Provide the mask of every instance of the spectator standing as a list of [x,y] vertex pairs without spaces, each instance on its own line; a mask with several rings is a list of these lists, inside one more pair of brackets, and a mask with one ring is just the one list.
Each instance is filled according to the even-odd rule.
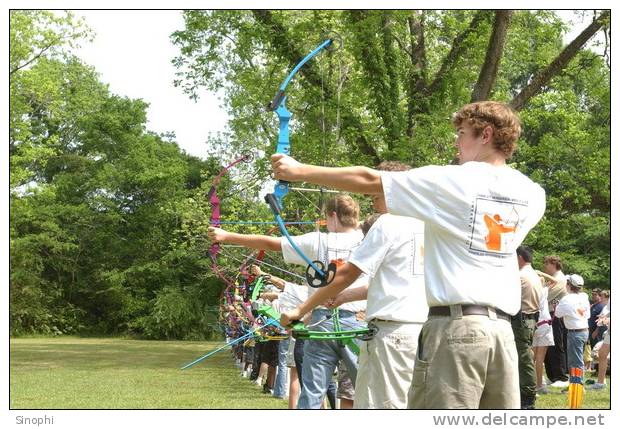
[[534,360],[536,375],[536,394],[545,394],[550,393],[543,381],[544,362],[548,347],[553,346],[554,344],[552,325],[552,318],[549,311],[548,296],[549,284],[554,285],[558,282],[555,278],[540,271],[536,271],[540,278],[543,287],[540,302],[539,314],[533,338],[533,344]]
[[567,286],[569,293],[561,299],[556,308],[555,315],[556,318],[563,318],[567,331],[567,361],[569,370],[575,368],[580,368],[583,375],[584,367],[583,354],[586,343],[588,339],[588,319],[590,315],[590,305],[587,294],[583,293],[584,280],[579,274],[572,274],[566,277]]
[[[594,345],[599,342],[603,340],[604,334],[608,328],[606,324],[598,323],[598,317],[596,320],[596,325],[595,330],[591,333],[591,338],[593,337],[597,339]],[[600,292],[600,303],[602,306],[601,313],[598,314],[601,315],[604,308],[609,306],[610,293],[609,290],[604,290]]]
[[521,402],[521,409],[534,409],[536,397],[536,380],[532,346],[534,333],[539,313],[540,301],[542,293],[542,283],[532,266],[532,250],[525,246],[519,246],[516,251],[521,285],[521,307],[519,312],[511,318],[511,322],[517,350],[518,358],[519,383]]
[[548,297],[549,308],[552,319],[552,325],[554,344],[548,348],[545,359],[545,367],[547,375],[552,387],[568,387],[568,375],[566,351],[566,329],[562,318],[554,317],[555,309],[560,300],[567,295],[566,282],[565,276],[562,270],[562,263],[559,256],[551,255],[543,257],[543,271],[547,274],[555,278],[556,282],[554,285],[549,284]]

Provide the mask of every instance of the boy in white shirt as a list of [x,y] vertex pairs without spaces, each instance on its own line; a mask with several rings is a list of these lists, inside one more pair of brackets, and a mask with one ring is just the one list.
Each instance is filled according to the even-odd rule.
[[464,105],[452,118],[457,131],[458,166],[428,166],[404,172],[380,172],[364,167],[329,168],[302,164],[285,155],[277,154],[271,157],[274,175],[278,180],[302,181],[365,194],[384,194],[390,214],[415,217],[425,222],[425,271],[426,293],[430,316],[423,328],[416,359],[414,379],[409,404],[410,408],[520,408],[516,349],[509,316],[518,313],[520,302],[520,284],[515,250],[541,218],[545,208],[545,193],[542,188],[518,171],[507,166],[506,161],[512,154],[521,131],[520,122],[515,112],[503,103],[485,101]]
[[[291,238],[303,253],[321,261],[326,267],[330,261],[346,261],[354,249],[358,247],[364,235],[358,228],[359,206],[349,195],[339,194],[325,202],[328,233],[314,232]],[[351,350],[337,341],[306,341],[304,345],[303,367],[301,377],[302,390],[298,402],[298,409],[319,409],[338,362],[342,360],[354,384],[357,373],[357,358]],[[214,242],[233,244],[255,249],[262,249],[282,252],[285,262],[305,266],[306,262],[295,250],[286,238],[261,235],[231,233],[215,227],[209,227],[208,237]],[[364,327],[356,318],[356,312],[365,310],[366,301],[359,301],[342,305],[338,308],[339,322],[347,329],[355,329]],[[333,332],[335,328],[331,310],[321,306],[313,311],[310,323],[314,330]],[[359,286],[367,283],[367,279],[361,278],[357,280]],[[309,288],[309,297],[317,291],[313,288]]]
[[588,325],[588,319],[590,316],[590,304],[587,294],[581,291],[584,284],[584,280],[579,274],[566,275],[566,286],[568,290],[568,294],[561,299],[555,310],[555,318],[563,318],[567,333],[567,360],[569,371],[575,368],[581,369],[580,373],[583,374],[584,368],[584,363],[583,358],[584,348],[589,336]]
[[[364,239],[345,265],[339,268],[332,283],[318,292],[294,311],[283,313],[281,322],[287,324],[326,300],[334,297],[347,288],[363,273],[368,275],[366,320],[370,329],[375,329],[375,334],[360,350],[359,365],[354,402],[354,408],[360,409],[395,408],[406,408],[409,390],[413,379],[413,370],[419,334],[428,312],[424,291],[423,259],[424,251],[424,223],[414,218],[386,214],[387,208],[383,196],[379,194],[372,197],[375,212],[382,213],[369,228]],[[389,171],[404,171],[409,167],[399,168],[392,163]]]

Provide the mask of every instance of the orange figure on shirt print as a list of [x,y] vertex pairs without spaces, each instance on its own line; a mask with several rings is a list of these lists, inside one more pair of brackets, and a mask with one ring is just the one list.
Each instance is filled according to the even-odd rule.
[[478,197],[472,208],[470,222],[471,233],[469,242],[469,247],[471,251],[478,253],[502,257],[512,256],[516,249],[512,244],[519,227],[520,216],[519,211],[527,206],[526,203],[510,201],[485,197]]
[[494,214],[492,217],[485,213],[483,218],[489,233],[485,236],[487,250],[500,251],[502,247],[502,234],[516,231],[516,226],[509,226],[504,223],[504,221],[499,214]]

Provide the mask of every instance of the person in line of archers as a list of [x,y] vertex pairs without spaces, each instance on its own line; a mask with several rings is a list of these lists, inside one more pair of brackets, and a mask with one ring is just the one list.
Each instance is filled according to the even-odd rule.
[[[281,278],[265,272],[257,265],[252,265],[250,269],[251,273],[256,276],[262,275],[268,283],[272,284],[282,292],[261,292],[260,297],[269,300],[274,309],[280,313],[292,310],[308,298],[308,287],[288,282]],[[292,332],[289,341],[284,340],[280,341],[280,350],[283,354],[281,364],[278,368],[278,373],[276,379],[276,389],[280,377],[286,378],[285,371],[287,365],[290,369],[289,409],[296,409],[299,393],[301,389],[300,380],[297,374],[301,374],[302,357],[301,362],[294,357],[294,351],[297,341],[302,343],[306,340],[292,338]],[[327,398],[330,404],[336,404],[336,398],[340,399],[339,409],[348,409],[353,408],[353,383],[349,376],[345,366],[340,362],[338,366],[338,385],[337,390],[331,391],[332,385],[328,389]],[[311,316],[309,312],[299,318],[303,320],[306,316]],[[274,397],[281,398],[274,388]],[[367,299],[363,296],[362,300]]]
[[[266,281],[274,286],[281,291],[280,293],[273,291],[260,293],[260,298],[267,299],[277,311],[285,311],[294,308],[308,297],[308,288],[303,286],[291,283],[275,275],[264,272],[258,265],[251,265],[250,272],[255,276],[264,276]],[[282,365],[282,357],[280,353],[279,358],[278,372],[273,396],[278,397],[284,397],[284,394],[278,395],[277,388],[280,377],[286,378],[285,372],[287,365],[290,369],[289,392],[289,409],[296,409],[298,398],[301,388],[300,382],[298,376],[301,372],[301,366],[297,367],[292,356],[295,339],[289,337],[289,341],[284,340],[280,341],[280,352],[284,351],[285,355],[284,362],[286,366]],[[289,347],[292,340],[293,347]]]
[[409,408],[465,408],[520,409],[520,400],[516,349],[509,316],[516,314],[520,305],[520,283],[515,251],[530,230],[540,221],[545,209],[545,192],[540,186],[505,163],[514,151],[521,129],[519,118],[509,106],[500,102],[484,101],[466,105],[453,115],[452,122],[457,132],[456,143],[460,165],[428,166],[401,172],[381,172],[365,167],[330,168],[302,164],[287,155],[277,154],[271,156],[272,168],[275,178],[292,182],[303,181],[352,192],[375,195],[384,194],[389,214],[414,217],[425,222],[425,247],[424,264],[427,301],[430,309],[420,336],[409,403]]
[[[359,207],[356,201],[348,195],[339,194],[326,201],[326,215],[328,234],[319,231],[292,237],[296,244],[306,255],[318,255],[322,263],[341,259],[346,262],[352,250],[358,247],[363,237],[362,232],[358,229],[359,217]],[[305,341],[304,346],[301,380],[302,388],[298,402],[298,409],[319,409],[339,360],[343,361],[353,382],[357,375],[357,358],[349,348],[341,346],[340,341]],[[286,263],[306,266],[306,262],[297,254],[286,238],[261,235],[232,233],[216,227],[209,227],[208,234],[210,241],[240,245],[248,248],[269,250],[281,252]],[[343,304],[338,310],[340,322],[344,329],[358,329],[364,327],[356,318],[356,313],[365,309],[366,301]],[[318,307],[312,313],[310,324],[314,330],[334,331],[334,324],[331,310],[324,307]],[[359,285],[367,284],[367,279],[359,278]],[[309,288],[309,295],[313,294],[317,289]]]
[[[418,338],[428,311],[424,290],[423,260],[424,248],[424,223],[414,218],[388,214],[384,196],[376,193],[373,197],[373,206],[376,213],[365,222],[362,229],[367,231],[361,245],[353,253],[346,264],[338,268],[333,282],[320,290],[294,310],[282,313],[281,324],[287,325],[329,298],[333,298],[348,287],[363,273],[369,276],[369,285],[356,296],[351,292],[349,299],[368,299],[366,316],[367,326],[375,332],[372,339],[360,348],[359,366],[353,407],[358,409],[397,408],[406,408],[408,394],[413,378],[413,371]],[[381,163],[377,168],[386,171],[406,171],[411,167],[395,162]]]

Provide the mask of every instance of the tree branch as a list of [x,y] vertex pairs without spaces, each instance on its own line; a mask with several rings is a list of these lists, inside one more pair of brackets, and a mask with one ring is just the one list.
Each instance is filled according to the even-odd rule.
[[42,56],[47,50],[51,48],[55,44],[50,44],[42,49],[41,51],[32,58],[23,64],[18,66],[11,70],[10,71],[10,75],[12,75],[16,72],[26,67],[30,64],[32,63]]
[[594,34],[601,29],[610,16],[610,11],[605,11],[597,18],[560,52],[560,54],[547,66],[534,75],[527,86],[520,91],[509,104],[517,111],[521,110],[531,98],[541,92],[543,87],[548,84],[551,79],[562,72],[568,64],[577,54]]

